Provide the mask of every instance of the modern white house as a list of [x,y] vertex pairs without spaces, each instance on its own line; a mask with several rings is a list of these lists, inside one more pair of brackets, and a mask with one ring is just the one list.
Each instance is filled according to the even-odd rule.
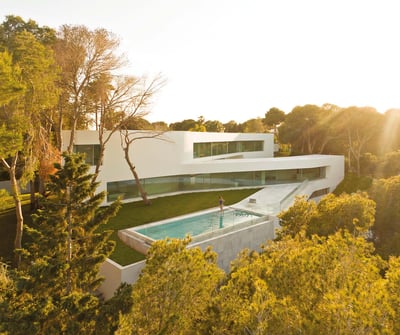
[[[236,227],[225,227],[217,232],[207,232],[193,239],[193,246],[206,247],[210,244],[218,254],[219,264],[225,270],[229,269],[229,264],[244,247],[257,248],[268,239],[273,239],[277,223],[276,214],[292,205],[296,195],[304,195],[311,199],[317,199],[334,190],[344,177],[344,157],[335,155],[314,155],[275,157],[273,134],[259,133],[212,133],[181,131],[172,131],[156,135],[150,131],[132,131],[131,136],[136,138],[131,145],[129,154],[146,192],[149,198],[180,193],[254,187],[259,187],[260,191],[233,206],[235,210],[246,211],[261,216],[256,220],[241,223]],[[140,200],[140,196],[132,174],[124,157],[120,134],[115,132],[106,145],[103,164],[98,178],[100,191],[107,191],[107,198],[105,204],[121,197],[126,201]],[[102,290],[107,299],[122,282],[134,283],[145,262],[137,263],[123,267],[108,259],[101,270],[106,279]],[[74,151],[86,153],[86,162],[93,166],[98,158],[99,148],[98,131],[77,131],[74,142]],[[127,244],[140,251],[149,245],[149,238],[136,231],[126,230],[119,233],[120,238]],[[70,132],[66,130],[63,134],[63,143],[69,143]]]
[[[132,136],[139,138],[131,144],[130,156],[147,194],[151,197],[169,194],[204,190],[261,186],[300,182],[308,179],[311,197],[331,192],[344,177],[344,156],[320,155],[293,156],[274,158],[274,149],[273,134],[259,133],[214,133],[179,131],[166,132],[153,139],[154,132],[140,131],[132,131]],[[139,196],[132,174],[125,160],[119,133],[115,133],[106,146],[103,165],[98,179],[100,183],[99,190],[108,192],[107,201],[114,201],[119,195],[125,200],[137,200]],[[86,161],[93,166],[98,158],[99,149],[98,131],[76,131],[74,151],[86,153]],[[63,131],[63,143],[68,143],[70,131]]]

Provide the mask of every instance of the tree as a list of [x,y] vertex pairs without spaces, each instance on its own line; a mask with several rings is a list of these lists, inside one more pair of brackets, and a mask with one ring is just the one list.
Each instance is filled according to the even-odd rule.
[[369,192],[370,197],[376,202],[376,208],[375,223],[372,227],[373,239],[377,251],[382,257],[387,258],[391,255],[400,255],[400,247],[399,243],[400,231],[400,210],[398,204],[400,200],[400,176],[395,176],[387,179],[374,180],[371,188]]
[[382,160],[379,163],[378,168],[375,174],[378,177],[384,178],[388,178],[394,176],[400,175],[400,150],[389,152],[388,152],[384,155]]
[[302,106],[296,106],[290,113],[286,115],[285,120],[279,128],[279,138],[281,143],[290,143],[294,152],[304,154],[323,153],[328,143],[334,140],[338,136],[332,131],[331,127],[332,119],[335,114],[336,109],[331,109],[314,105],[306,105]]
[[187,119],[180,122],[171,123],[169,126],[171,130],[180,131],[189,131],[190,129],[195,127],[196,123],[196,121],[192,119]]
[[[56,163],[57,173],[50,177],[51,181],[48,185],[49,196],[40,203],[42,207],[33,217],[32,227],[26,227],[30,240],[22,250],[23,262],[18,272],[16,296],[5,316],[10,334],[48,334],[55,333],[72,334],[76,333],[95,334],[97,318],[102,312],[102,302],[95,293],[103,279],[98,276],[99,265],[111,254],[115,244],[109,238],[111,232],[98,228],[107,223],[108,219],[116,214],[120,204],[116,202],[109,207],[99,208],[105,196],[104,192],[93,195],[98,184],[91,183],[92,176],[88,172],[89,166],[85,164],[83,156],[78,154],[68,155],[64,154],[64,167]],[[118,310],[114,318],[118,318]]]
[[164,132],[152,132],[148,133],[138,132],[133,132],[128,129],[121,128],[120,132],[121,140],[121,145],[124,152],[124,157],[135,180],[135,182],[138,188],[139,193],[143,200],[146,205],[150,205],[151,201],[148,199],[147,194],[144,189],[142,185],[138,174],[136,170],[136,167],[133,162],[130,155],[131,147],[132,143],[139,140],[149,138],[160,138]]
[[117,48],[120,42],[113,34],[103,29],[99,29],[92,31],[83,26],[63,26],[60,32],[59,40],[56,46],[57,59],[62,69],[62,83],[63,93],[60,120],[64,118],[69,122],[68,127],[71,131],[68,148],[69,153],[73,151],[75,130],[79,128],[86,128],[90,125],[94,125],[98,134],[100,149],[95,171],[93,175],[93,181],[96,181],[102,165],[106,146],[112,135],[123,127],[128,128],[135,126],[148,114],[151,102],[155,94],[164,85],[164,81],[159,75],[149,81],[146,77],[136,77],[117,74],[116,70],[120,69],[125,62],[123,58],[117,55]]
[[189,131],[200,132],[206,132],[205,120],[203,116],[199,116],[197,121],[194,125],[194,126],[189,129]]
[[168,131],[169,129],[169,128],[168,124],[163,121],[156,121],[158,122],[153,122],[152,125],[152,129],[156,131]]
[[29,32],[34,35],[36,40],[42,44],[46,46],[50,46],[54,44],[56,37],[55,30],[49,27],[45,26],[40,26],[33,20],[24,21],[20,16],[7,15],[4,22],[0,26],[0,49],[8,49],[11,53],[14,48],[14,42],[15,36],[23,32]]
[[20,77],[21,75],[21,69],[16,65],[12,65],[12,56],[6,51],[0,53],[0,76],[2,79],[0,82],[0,105],[6,104],[24,94],[25,87],[21,81]]
[[124,122],[124,126],[128,129],[135,130],[153,130],[154,128],[153,124],[145,119],[141,117],[138,117],[126,122]]
[[288,238],[278,242],[271,242],[265,246],[261,254],[244,252],[235,260],[227,282],[220,287],[212,309],[214,317],[211,321],[213,334],[361,334],[384,333],[393,334],[393,322],[394,312],[389,302],[389,294],[385,287],[386,282],[380,273],[387,265],[379,256],[374,256],[372,244],[368,243],[362,238],[356,238],[348,233],[339,232],[326,238],[314,236],[310,239]]
[[304,197],[300,197],[296,198],[295,203],[288,209],[279,214],[280,221],[282,228],[278,233],[278,239],[282,239],[286,236],[294,237],[299,234],[303,236],[305,234],[308,236],[315,234],[322,236],[330,235],[344,229],[352,233],[356,236],[366,236],[368,232],[374,224],[375,216],[375,202],[367,197],[367,193],[354,193],[350,194],[342,194],[338,196],[331,194],[324,196],[316,205],[314,201],[309,201]]
[[290,303],[290,299],[286,298],[278,299],[262,277],[262,272],[265,271],[265,266],[262,261],[259,254],[247,250],[243,250],[232,264],[230,273],[228,279],[219,289],[215,297],[212,301],[212,308],[209,309],[209,333],[216,334],[295,334],[300,329],[301,323],[301,317],[299,311]]
[[273,129],[275,134],[277,134],[277,126],[282,123],[285,119],[285,113],[281,110],[275,107],[271,107],[265,114],[263,121],[266,127],[267,126],[270,130],[271,128]]
[[[40,153],[44,152],[42,146],[49,143],[50,139],[49,129],[43,128],[43,122],[45,111],[57,102],[57,92],[55,85],[57,74],[51,50],[36,39],[34,34],[24,30],[19,33],[9,34],[13,38],[7,41],[12,47],[12,67],[17,70],[16,74],[25,89],[20,91],[20,95],[8,100],[0,112],[0,123],[2,127],[2,149],[0,155],[0,161],[8,172],[12,186],[12,193],[15,200],[17,221],[17,230],[15,242],[15,250],[21,247],[23,224],[23,218],[20,200],[20,187],[26,185],[28,181],[32,180],[34,173],[38,166],[39,162],[44,157]],[[17,179],[17,163],[23,159],[22,175]],[[2,28],[2,41],[6,35],[3,23]],[[16,266],[19,262],[19,258],[15,259]],[[23,69],[18,76],[18,68]]]
[[[85,164],[83,156],[79,154],[63,154],[64,165],[55,164],[57,172],[49,177],[51,181],[48,186],[49,195],[41,203],[42,208],[38,213],[33,215],[34,227],[28,229],[30,235],[34,237],[34,242],[29,245],[28,265],[35,260],[48,257],[53,253],[55,261],[63,259],[66,267],[66,275],[63,281],[56,277],[57,283],[52,283],[50,287],[64,289],[68,293],[79,288],[87,292],[93,292],[98,285],[98,267],[112,251],[115,243],[108,241],[110,231],[97,232],[98,228],[106,223],[108,219],[116,214],[120,205],[118,201],[107,207],[99,207],[105,197],[105,191],[95,194],[98,184],[91,181],[92,175],[88,173],[90,167]],[[55,245],[51,240],[55,240],[60,244]]]
[[[25,159],[25,168],[30,174],[30,181],[33,181],[33,172],[37,170],[42,190],[45,180],[47,171],[42,171],[45,165],[53,164],[58,158],[59,153],[52,144],[52,127],[48,113],[56,104],[58,100],[58,90],[56,86],[56,81],[58,78],[58,69],[55,64],[52,50],[48,47],[40,43],[32,33],[26,33],[24,32],[16,35],[14,43],[13,59],[20,67],[24,69],[22,78],[27,86],[24,103],[24,116],[29,118],[30,123],[28,126],[30,140],[26,141],[30,146],[24,155],[28,155]],[[31,188],[32,202],[35,203],[34,194],[34,188]]]
[[265,131],[265,127],[261,118],[257,118],[255,119],[250,119],[243,123],[243,132],[248,133],[264,133]]
[[[0,307],[7,299],[7,297],[13,289],[13,281],[9,274],[9,270],[7,265],[3,263],[0,263]],[[5,311],[0,309],[0,311],[4,312]],[[1,327],[0,331],[2,331]]]
[[313,201],[308,201],[305,196],[297,196],[295,200],[293,205],[285,211],[281,212],[278,216],[281,228],[277,232],[277,241],[287,236],[294,237],[298,235],[302,235],[304,236],[313,217],[317,216],[317,204]]
[[164,82],[160,76],[156,77],[147,83],[146,78],[137,78],[125,76],[107,76],[103,74],[101,80],[95,81],[90,85],[91,94],[87,95],[86,110],[91,111],[95,114],[96,128],[100,145],[99,156],[93,176],[93,183],[97,178],[103,163],[105,149],[108,142],[115,133],[124,129],[129,129],[133,126],[141,124],[145,127],[146,122],[151,125],[142,118],[148,114],[148,110],[155,95],[160,89],[163,86]]
[[379,143],[380,151],[377,153],[381,155],[389,152],[396,151],[400,149],[400,131],[399,133],[400,127],[400,109],[390,109],[384,113],[383,118],[382,128],[380,129],[380,133],[376,143]]
[[[55,30],[45,26],[41,27],[33,20],[24,21],[19,16],[7,16],[5,21],[0,25],[0,49],[3,48],[11,54],[13,65],[13,75],[18,77],[25,90],[24,113],[32,119],[30,123],[31,133],[28,138],[32,138],[31,144],[30,157],[24,159],[28,161],[34,160],[31,166],[32,170],[38,168],[39,186],[39,191],[43,190],[47,169],[43,167],[53,164],[59,153],[54,148],[51,142],[52,122],[52,110],[57,101],[58,93],[55,83],[58,73],[53,56],[52,47],[55,41]],[[21,100],[17,105],[15,101],[7,106],[7,114],[14,113],[16,108],[21,108]],[[31,204],[34,208],[36,202],[34,184],[31,179]]]
[[0,212],[7,208],[6,204],[6,200],[9,198],[9,194],[8,194],[7,190],[3,189],[0,189]]
[[363,176],[370,176],[370,177],[374,176],[378,176],[380,168],[381,163],[379,159],[376,155],[375,155],[368,152],[363,154],[360,158],[360,175]]
[[385,289],[388,291],[389,301],[390,305],[394,311],[393,319],[392,319],[394,334],[400,334],[400,323],[398,317],[400,314],[400,297],[398,293],[400,289],[400,258],[393,256],[389,258],[389,264],[388,269],[386,272],[385,277],[387,281]]
[[344,178],[340,183],[335,189],[332,194],[338,195],[337,196],[343,193],[347,193],[349,194],[360,191],[366,191],[368,194],[368,191],[371,186],[373,181],[372,177],[368,176],[358,176],[353,173],[349,173],[345,174]]
[[63,91],[59,108],[59,124],[58,131],[61,131],[64,120],[67,124],[67,128],[71,130],[71,135],[67,150],[72,153],[75,136],[75,131],[80,127],[84,127],[91,122],[92,111],[86,109],[87,96],[90,92],[89,87],[95,82],[108,75],[121,68],[125,61],[122,57],[117,55],[117,49],[119,45],[119,41],[117,37],[104,29],[96,29],[92,31],[83,26],[77,26],[63,25],[60,30],[55,48],[55,53],[57,62],[62,70],[62,74],[61,87]]
[[243,125],[239,124],[232,120],[228,122],[224,124],[223,123],[224,131],[225,132],[231,133],[234,132],[242,132],[243,130]]
[[[348,107],[339,112],[335,121],[334,122],[337,133],[341,135],[342,141],[344,144],[343,152],[347,152],[347,158],[348,168],[350,172],[353,172],[360,176],[360,161],[363,154],[367,152],[373,153],[377,152],[377,143],[376,139],[380,131],[383,119],[383,116],[373,108],[369,107]],[[355,163],[352,162],[354,158]]]
[[360,236],[367,237],[367,235],[375,221],[375,208],[376,204],[373,200],[369,199],[366,193],[356,192],[358,193],[347,194],[343,194],[336,196],[333,194],[329,194],[323,197],[317,204],[317,215],[311,219],[308,229],[308,235],[317,234],[323,237],[344,229],[350,232],[356,236]]
[[[14,251],[22,247],[22,240],[24,217],[23,217],[20,186],[17,179],[17,161],[19,156],[19,152],[23,149],[23,137],[21,132],[9,130],[2,126],[0,129],[0,161],[7,170],[9,174],[11,186],[11,190],[14,201],[16,214],[16,236],[14,242]],[[18,266],[20,260],[18,256],[15,256],[14,265]],[[7,159],[11,157],[11,160]]]
[[216,120],[212,121],[209,120],[204,123],[204,124],[206,128],[207,132],[224,132],[224,127],[222,123],[221,122]]
[[132,334],[195,334],[202,333],[202,327],[206,319],[206,313],[212,295],[224,275],[223,271],[216,266],[216,254],[209,249],[202,251],[199,247],[188,248],[189,238],[183,240],[171,239],[161,240],[153,243],[146,257],[146,265],[133,288],[133,306],[130,318]]
[[6,324],[9,320],[5,319],[6,316],[11,307],[9,302],[15,298],[16,289],[14,280],[11,275],[8,266],[5,264],[0,262],[0,334],[4,334],[4,335],[8,334]]

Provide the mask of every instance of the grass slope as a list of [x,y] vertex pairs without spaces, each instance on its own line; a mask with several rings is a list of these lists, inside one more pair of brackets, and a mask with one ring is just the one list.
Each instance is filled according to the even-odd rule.
[[[102,229],[107,230],[112,230],[111,240],[116,241],[116,247],[110,258],[121,265],[127,265],[145,259],[143,255],[130,248],[120,241],[117,235],[118,230],[132,227],[177,216],[202,210],[218,206],[218,198],[221,194],[225,200],[225,205],[231,205],[249,196],[259,189],[248,189],[191,193],[172,196],[159,197],[152,200],[151,206],[144,205],[142,201],[123,204],[117,215],[110,220],[108,224],[103,226]],[[15,212],[9,210],[0,213],[0,260],[9,262],[12,258],[13,240],[15,236]],[[29,213],[26,208],[24,219],[28,221]]]

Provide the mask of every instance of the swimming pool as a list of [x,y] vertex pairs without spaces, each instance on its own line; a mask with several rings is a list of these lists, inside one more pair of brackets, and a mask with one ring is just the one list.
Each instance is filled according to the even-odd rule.
[[223,211],[224,212],[214,211],[182,218],[176,218],[172,220],[153,225],[138,227],[135,231],[140,234],[144,235],[154,240],[158,240],[166,238],[184,238],[186,235],[195,236],[219,230],[225,228],[234,226],[244,222],[249,222],[256,221],[264,215],[236,209],[230,208]]

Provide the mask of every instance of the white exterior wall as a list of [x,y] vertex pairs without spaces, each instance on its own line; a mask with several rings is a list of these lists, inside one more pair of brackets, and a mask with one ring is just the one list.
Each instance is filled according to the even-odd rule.
[[[215,163],[223,158],[240,155],[247,158],[258,158],[273,157],[273,134],[229,133],[208,133],[177,131],[163,133],[157,138],[149,138],[139,139],[133,142],[130,149],[130,157],[140,178],[146,178],[208,172],[228,172],[237,170],[234,166],[242,159],[228,160],[230,164],[221,165],[213,167],[204,163]],[[119,133],[114,133],[106,147],[103,164],[98,180],[100,183],[98,191],[106,191],[107,182],[126,180],[132,180],[133,176],[125,160]],[[264,140],[264,152],[246,152],[193,159],[193,142],[202,142],[243,141],[244,140]],[[89,144],[98,144],[98,133],[94,131],[77,131],[74,143],[78,145]],[[62,132],[64,147],[64,151],[69,142],[70,130]],[[150,135],[155,133],[143,131],[135,131],[137,136]]]
[[131,264],[126,266],[122,266],[115,262],[110,259],[106,259],[106,261],[101,265],[99,273],[100,276],[104,277],[104,280],[99,289],[103,296],[107,300],[112,298],[115,292],[122,283],[132,284],[136,282],[140,274],[146,263],[145,260]]
[[[189,174],[272,170],[301,169],[317,167],[326,167],[326,179],[311,182],[315,189],[328,188],[332,191],[344,177],[344,157],[331,155],[308,155],[302,156],[273,158],[274,147],[273,134],[233,133],[213,133],[178,131],[171,131],[163,134],[157,138],[148,138],[135,140],[131,145],[130,156],[140,178],[148,178]],[[127,180],[132,180],[133,176],[124,158],[119,133],[115,133],[110,140],[106,147],[104,161],[98,180],[100,182],[99,191],[106,191],[107,182]],[[206,142],[242,141],[245,140],[264,140],[264,152],[247,152],[198,158],[193,158],[193,142]],[[98,144],[98,133],[94,131],[76,131],[75,144]],[[63,131],[63,143],[68,143],[70,132]],[[134,131],[137,136],[154,133],[143,131]],[[244,158],[230,159],[223,159],[239,155]]]

